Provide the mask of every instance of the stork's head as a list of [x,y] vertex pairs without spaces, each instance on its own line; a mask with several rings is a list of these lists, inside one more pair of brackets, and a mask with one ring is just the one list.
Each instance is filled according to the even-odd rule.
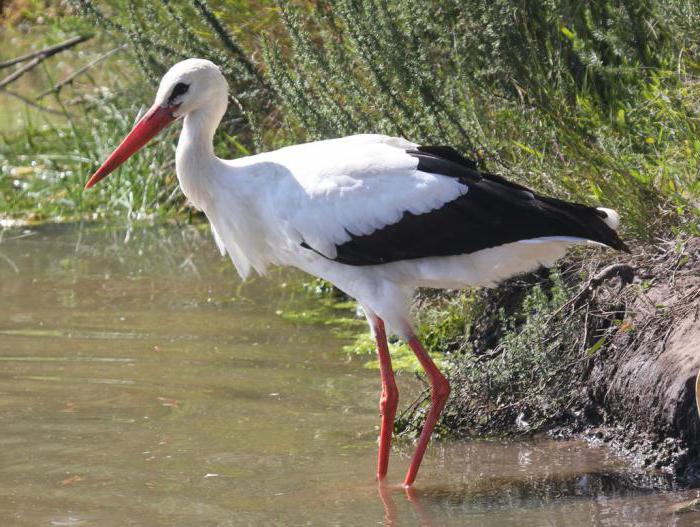
[[98,170],[94,173],[85,186],[86,189],[91,187],[113,171],[141,148],[160,131],[179,118],[194,112],[211,108],[213,104],[226,103],[228,87],[226,80],[217,66],[208,60],[200,59],[188,59],[174,65],[163,77],[160,83],[153,106],[148,111],[137,123],[132,130]]

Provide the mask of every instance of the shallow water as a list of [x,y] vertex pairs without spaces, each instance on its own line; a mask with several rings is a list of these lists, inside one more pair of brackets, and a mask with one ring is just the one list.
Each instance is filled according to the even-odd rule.
[[[275,313],[309,303],[291,285],[300,275],[277,272],[242,287],[229,262],[219,257],[207,232],[197,228],[151,227],[129,232],[96,227],[64,226],[2,232],[0,255],[0,526],[35,526],[384,525],[697,525],[699,513],[672,515],[669,505],[696,497],[696,491],[660,492],[636,490],[635,475],[605,450],[576,442],[441,442],[431,446],[412,494],[394,486],[379,491],[373,481],[376,446],[378,375],[342,353],[342,344],[326,326],[296,326]],[[413,448],[403,443],[394,449],[389,480],[400,483]],[[399,378],[404,395],[416,391],[415,380],[407,376]]]

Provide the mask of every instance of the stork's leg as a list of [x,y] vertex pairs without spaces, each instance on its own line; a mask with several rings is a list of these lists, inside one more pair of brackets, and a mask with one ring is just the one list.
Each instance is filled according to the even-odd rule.
[[431,406],[427,416],[413,457],[409,468],[405,478],[404,485],[409,486],[413,484],[417,475],[420,465],[436,424],[449,396],[450,388],[448,381],[440,371],[414,334],[408,340],[408,344],[415,354],[429,378],[431,386]]
[[386,476],[388,467],[394,421],[399,397],[391,362],[384,323],[379,317],[373,316],[371,321],[377,344],[377,349],[379,360],[382,385],[382,390],[379,408],[381,417],[380,441],[379,446],[377,472],[377,480],[382,481]]

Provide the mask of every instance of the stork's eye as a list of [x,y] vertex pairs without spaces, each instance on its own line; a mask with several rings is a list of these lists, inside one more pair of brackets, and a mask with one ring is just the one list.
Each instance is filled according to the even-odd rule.
[[172,104],[176,98],[182,95],[188,91],[190,85],[183,83],[177,83],[173,89],[171,94],[168,99],[168,105]]

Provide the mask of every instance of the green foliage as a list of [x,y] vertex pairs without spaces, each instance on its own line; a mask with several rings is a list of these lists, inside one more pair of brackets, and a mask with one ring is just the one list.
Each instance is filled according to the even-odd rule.
[[290,45],[266,39],[263,51],[270,81],[285,107],[285,123],[301,140],[363,132],[398,134],[419,142],[451,144],[472,154],[486,166],[559,195],[589,202],[606,204],[621,210],[626,225],[639,236],[651,236],[660,216],[693,227],[697,211],[699,153],[692,146],[698,134],[698,92],[691,75],[698,70],[696,22],[700,22],[697,6],[689,0],[628,2],[624,1],[588,2],[559,1],[425,2],[414,0],[326,0],[307,7],[281,2],[279,7]]
[[[30,221],[69,221],[118,215],[131,219],[173,214],[182,209],[183,199],[176,189],[172,158],[174,133],[164,134],[163,140],[151,145],[129,162],[125,170],[120,170],[92,191],[84,193],[82,189],[89,176],[102,162],[132,127],[144,101],[139,84],[144,80],[117,44],[98,34],[88,41],[49,59],[8,87],[11,92],[19,94],[36,105],[30,106],[6,92],[0,93],[0,219]],[[16,27],[3,28],[3,37],[12,40],[13,45],[0,50],[0,59],[5,60],[64,41],[78,34],[89,34],[95,30],[85,19],[65,14],[56,20],[50,11],[31,17],[25,15]],[[108,50],[113,53],[57,92],[36,97],[76,70],[104,55]]]
[[521,433],[536,430],[546,421],[566,407],[566,397],[571,394],[580,375],[579,367],[585,366],[581,360],[591,356],[591,351],[604,336],[600,337],[586,351],[580,329],[585,325],[581,312],[567,313],[562,308],[572,294],[558,273],[552,273],[546,287],[538,284],[528,290],[523,299],[511,313],[501,308],[493,315],[500,338],[496,347],[488,351],[474,348],[470,339],[464,354],[455,355],[451,366],[453,385],[457,390],[446,411],[446,419],[452,429],[458,429],[463,433],[501,432],[520,428],[515,424],[518,417],[522,420]]
[[[473,310],[478,306],[478,295],[473,292],[461,292],[451,295],[421,296],[415,311],[415,328],[419,337],[433,359],[441,368],[448,369],[450,365],[448,352],[454,352],[458,350],[465,334],[469,334],[471,321],[474,314]],[[423,372],[422,368],[410,347],[398,339],[390,339],[389,344],[392,360],[392,365],[395,371]],[[366,357],[365,367],[372,369],[379,369],[374,338],[367,331],[353,336],[352,342],[344,347],[345,352]]]
[[[66,114],[68,127],[60,127],[27,114],[25,126],[21,133],[12,135],[12,140],[0,143],[0,209],[8,215],[19,216],[31,221],[73,221],[88,217],[95,219],[118,214],[134,220],[156,215],[170,215],[184,205],[181,193],[177,193],[172,170],[173,136],[151,146],[127,162],[126,169],[117,172],[90,192],[83,192],[83,187],[89,176],[109,154],[132,127],[139,108],[119,109],[107,96],[94,99],[95,107],[84,108],[81,115]],[[162,182],[163,176],[171,179]]]
[[103,5],[91,0],[70,0],[71,4],[85,16],[101,27],[129,42],[139,64],[152,85],[156,86],[162,76],[173,63],[191,57],[207,58],[219,65],[231,85],[231,108],[221,127],[227,135],[234,137],[247,150],[262,146],[261,120],[270,112],[274,96],[262,72],[254,60],[252,45],[247,48],[240,40],[251,40],[233,33],[222,19],[221,14],[229,11],[237,14],[237,19],[227,21],[239,25],[271,24],[269,16],[259,16],[259,12],[266,9],[268,2],[237,1],[229,2],[217,9],[204,0],[140,2],[132,0],[117,0]]
[[[425,2],[417,0],[329,0],[274,3],[270,0],[196,0],[143,2],[136,0],[69,0],[89,21],[127,42],[151,84],[175,61],[195,55],[218,62],[232,85],[230,110],[223,124],[220,143],[230,157],[305,140],[363,132],[398,134],[419,142],[451,144],[476,159],[485,169],[494,170],[551,194],[616,208],[621,212],[625,229],[643,239],[665,233],[670,229],[697,230],[700,148],[698,141],[700,9],[694,0],[637,1],[510,0]],[[140,90],[136,102],[146,103],[148,90]],[[161,196],[171,196],[173,187],[162,189]]]
[[[364,367],[379,371],[379,362],[377,358],[376,347],[376,343],[371,334],[366,331],[355,335],[351,343],[342,348],[347,353],[365,358]],[[423,370],[415,355],[408,345],[402,341],[396,340],[390,340],[389,346],[392,362],[392,367],[396,372],[404,371],[422,374]],[[442,369],[448,368],[449,364],[446,359],[444,353],[437,348],[431,348],[430,355],[437,365]]]
[[[357,338],[358,334],[364,333],[367,327],[366,321],[361,317],[357,317],[357,307],[356,302],[341,294],[327,282],[319,279],[314,279],[304,282],[299,281],[292,288],[294,293],[289,300],[277,310],[277,315],[287,322],[302,325],[321,325],[331,327],[334,335],[339,339],[350,340]],[[308,299],[313,299],[311,305]]]

